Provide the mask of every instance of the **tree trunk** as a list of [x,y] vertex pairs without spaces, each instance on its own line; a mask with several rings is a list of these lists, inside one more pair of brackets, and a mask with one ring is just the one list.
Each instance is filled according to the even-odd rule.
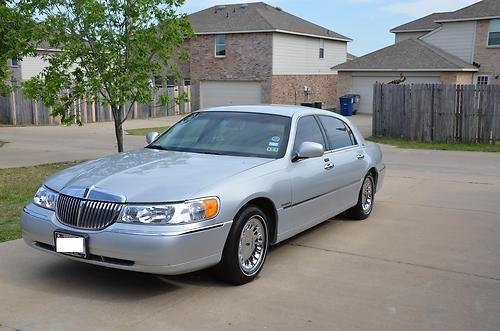
[[123,110],[121,106],[119,107],[112,107],[112,110],[114,119],[115,133],[117,144],[117,148],[119,153],[123,152],[124,151],[123,138],[123,126],[122,124]]

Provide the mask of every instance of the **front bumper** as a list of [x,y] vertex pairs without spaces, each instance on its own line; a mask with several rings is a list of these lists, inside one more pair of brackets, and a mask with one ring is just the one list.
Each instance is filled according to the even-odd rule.
[[[127,270],[159,274],[171,275],[180,274],[202,269],[216,264],[220,261],[222,253],[232,222],[219,222],[215,219],[210,221],[210,225],[166,226],[135,225],[115,223],[102,231],[87,231],[75,229],[64,225],[57,220],[54,212],[29,203],[22,212],[21,223],[23,237],[26,243],[36,249],[88,263]],[[57,230],[67,231],[88,236],[88,258],[84,259],[55,253],[54,232]]]

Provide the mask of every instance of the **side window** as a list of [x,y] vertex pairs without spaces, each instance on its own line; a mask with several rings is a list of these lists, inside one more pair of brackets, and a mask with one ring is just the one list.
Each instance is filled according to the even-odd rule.
[[304,142],[313,142],[322,144],[326,148],[322,133],[320,128],[317,122],[313,116],[307,116],[299,119],[297,126],[297,128],[294,146],[294,151],[297,151],[300,146]]
[[349,127],[342,121],[336,118],[328,116],[320,116],[320,120],[326,132],[327,138],[332,149],[338,149],[350,146],[357,144],[357,143],[353,134]]

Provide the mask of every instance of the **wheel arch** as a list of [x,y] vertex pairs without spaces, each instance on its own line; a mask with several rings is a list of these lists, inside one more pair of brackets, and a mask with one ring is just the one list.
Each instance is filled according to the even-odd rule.
[[254,206],[259,208],[266,214],[268,223],[267,225],[269,233],[269,243],[274,244],[277,239],[277,231],[278,213],[276,207],[274,203],[270,198],[262,196],[258,196],[250,199],[241,206],[235,216],[235,220],[241,212],[246,208],[250,206]]

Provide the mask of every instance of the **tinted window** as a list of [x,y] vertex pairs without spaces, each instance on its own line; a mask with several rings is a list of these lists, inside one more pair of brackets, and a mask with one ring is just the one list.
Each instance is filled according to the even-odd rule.
[[336,118],[328,116],[320,116],[320,120],[325,130],[331,149],[337,149],[354,145],[357,144],[353,134],[348,126],[342,121]]
[[280,158],[285,154],[288,138],[291,118],[287,117],[267,114],[228,112],[202,112],[194,113],[180,121],[161,136],[149,148],[198,153],[246,156],[272,158]]
[[307,116],[300,118],[297,125],[297,129],[296,136],[294,146],[294,151],[297,151],[300,146],[303,142],[313,142],[318,143],[325,146],[325,142],[322,135],[321,130],[317,122],[313,116]]

